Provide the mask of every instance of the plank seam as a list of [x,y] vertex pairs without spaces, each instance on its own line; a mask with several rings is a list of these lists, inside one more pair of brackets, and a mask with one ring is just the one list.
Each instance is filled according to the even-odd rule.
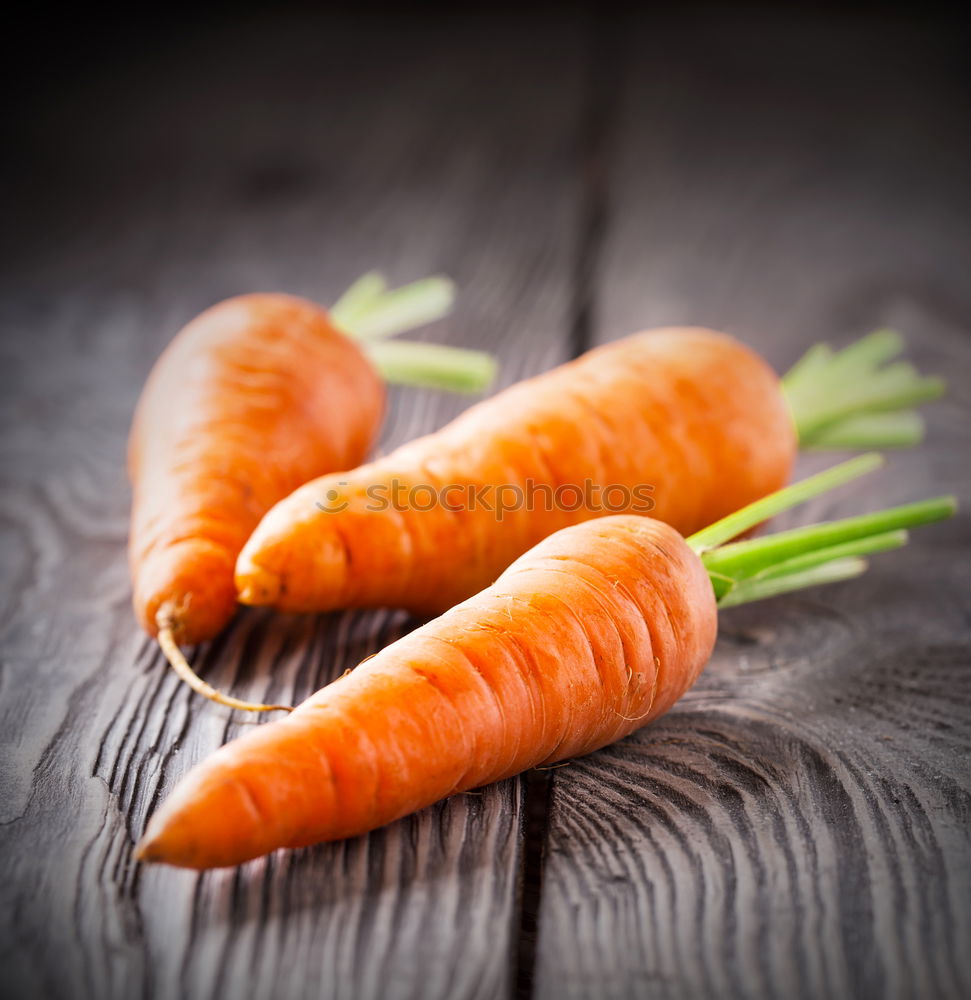
[[[597,300],[597,285],[604,242],[610,219],[609,202],[610,162],[621,87],[624,58],[622,18],[591,9],[588,33],[586,80],[579,116],[576,153],[578,173],[577,212],[577,235],[572,270],[572,288],[568,326],[568,351],[574,359],[592,347]],[[513,987],[516,1000],[531,1000],[535,993],[534,977],[543,887],[543,875],[549,832],[554,770],[532,770],[524,776],[522,787],[524,823],[517,896]]]

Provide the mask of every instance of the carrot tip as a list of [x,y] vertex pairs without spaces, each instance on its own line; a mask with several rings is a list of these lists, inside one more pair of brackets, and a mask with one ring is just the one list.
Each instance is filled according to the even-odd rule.
[[255,605],[259,606],[263,603],[260,598],[261,596],[253,585],[244,584],[238,592],[237,599],[241,604],[248,605]]
[[165,852],[156,835],[152,834],[151,826],[136,843],[133,850],[133,858],[139,862],[160,862],[165,860]]
[[235,580],[238,602],[245,605],[265,606],[274,604],[283,588],[279,577],[246,559],[245,549],[238,562]]

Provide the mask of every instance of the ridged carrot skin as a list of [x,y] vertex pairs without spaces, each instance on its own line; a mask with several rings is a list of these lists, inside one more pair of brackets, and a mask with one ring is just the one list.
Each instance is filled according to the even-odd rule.
[[[400,498],[419,485],[418,500],[425,507],[429,487],[540,483],[636,487],[654,486],[652,515],[688,534],[781,487],[789,478],[797,447],[794,425],[777,376],[755,353],[727,335],[700,328],[668,328],[642,333],[595,350],[573,362],[516,385],[470,409],[439,432],[417,440],[357,470],[312,481],[276,505],[260,523],[238,560],[236,578],[240,601],[298,612],[356,606],[401,606],[420,613],[438,613],[487,586],[514,559],[555,530],[606,513],[646,513],[644,506],[609,510],[525,508],[506,513],[502,523],[485,507],[449,510],[439,503],[430,510],[399,503],[378,510],[373,497],[388,499],[397,483]],[[462,494],[452,491],[445,499],[454,508]]]
[[707,571],[676,530],[651,518],[621,515],[602,518],[557,532],[510,566],[491,587],[393,644],[308,699],[287,718],[259,727],[192,769],[154,817],[138,850],[139,858],[199,869],[233,865],[282,847],[297,847],[364,833],[454,793],[480,786],[532,767],[584,754],[618,739],[662,714],[692,685],[711,655],[717,628],[715,597]]
[[213,636],[228,622],[237,603],[233,575],[237,554],[265,511],[301,484],[326,472],[356,466],[364,459],[379,430],[385,399],[384,383],[358,347],[335,329],[324,310],[310,302],[281,294],[252,294],[224,301],[203,313],[180,332],[156,363],[138,405],[129,442],[129,470],[134,493],[129,553],[136,613],[143,627],[154,637],[159,609],[171,610],[174,640],[190,645]]

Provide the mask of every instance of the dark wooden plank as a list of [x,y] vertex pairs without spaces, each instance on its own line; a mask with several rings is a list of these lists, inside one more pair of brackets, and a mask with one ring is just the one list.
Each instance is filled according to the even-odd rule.
[[[971,765],[971,641],[968,600],[969,530],[965,515],[915,536],[909,549],[877,559],[863,580],[726,613],[715,658],[697,686],[665,719],[616,746],[553,771],[536,974],[538,997],[962,997],[971,992]],[[894,457],[890,469],[788,518],[791,524],[941,492],[969,493],[968,415],[971,404],[971,306],[965,278],[971,239],[966,179],[971,158],[961,122],[966,93],[958,41],[945,28],[871,20],[722,16],[710,9],[703,20],[656,20],[621,31],[627,74],[612,142],[596,337],[605,340],[654,324],[695,323],[725,327],[748,340],[782,369],[818,338],[842,341],[885,323],[906,331],[919,364],[950,375],[951,397],[929,410],[930,438],[922,450]],[[803,472],[832,459],[802,461]]]
[[[193,762],[253,724],[189,696],[133,624],[124,554],[128,497],[123,470],[126,428],[142,380],[166,339],[198,310],[224,295],[257,288],[289,290],[328,302],[361,270],[379,265],[398,281],[439,270],[452,274],[464,289],[460,309],[434,336],[499,351],[506,384],[565,357],[575,198],[575,152],[585,43],[576,23],[517,20],[494,46],[475,17],[448,25],[403,18],[380,25],[306,14],[171,29],[155,47],[139,46],[50,89],[20,117],[20,160],[8,165],[16,233],[3,282],[3,645],[0,710],[1,978],[9,995],[59,997],[502,997],[510,991],[520,837],[518,780],[459,797],[366,838],[204,875],[134,866],[130,849],[149,812]],[[201,669],[213,683],[247,697],[300,699],[412,625],[402,614],[349,615],[300,620],[245,613],[222,638],[201,651]],[[437,427],[468,402],[430,393],[394,392],[383,448]]]

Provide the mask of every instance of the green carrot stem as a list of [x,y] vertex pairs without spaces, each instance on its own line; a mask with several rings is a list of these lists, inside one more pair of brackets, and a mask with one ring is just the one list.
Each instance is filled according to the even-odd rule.
[[361,342],[363,348],[387,382],[464,393],[480,393],[492,383],[497,370],[497,362],[492,356],[484,352],[418,342],[392,341],[388,339],[402,332],[440,319],[450,311],[455,297],[454,285],[449,279],[434,276],[389,291],[384,277],[375,271],[364,275],[351,285],[330,311],[331,319],[348,335]]
[[848,557],[870,555],[903,547],[907,543],[909,536],[906,530],[900,529],[881,533],[803,553],[770,566],[759,572],[755,578],[760,579],[776,578],[804,571],[829,562]]
[[910,364],[899,362],[881,367],[901,352],[904,342],[900,334],[890,330],[880,330],[835,353],[825,345],[817,345],[809,350],[782,380],[802,447],[833,448],[886,446],[901,447],[918,441],[921,431],[912,417],[902,425],[859,420],[864,415],[895,413],[938,397],[945,391],[945,384],[942,379],[921,376]]
[[861,338],[834,354],[834,367],[845,373],[851,371],[862,373],[872,370],[881,364],[899,355],[905,348],[904,338],[899,332],[891,329],[880,329]]
[[387,290],[380,275],[372,274],[359,279],[341,298],[331,311],[331,317],[337,325],[353,338],[362,341],[382,340],[414,328],[436,321],[449,313],[454,302],[455,290],[453,282],[441,276],[429,277],[395,289]]
[[873,372],[883,363],[898,355],[903,350],[904,342],[901,334],[891,330],[878,330],[861,338],[838,352],[834,352],[828,345],[823,343],[814,345],[781,380],[791,400],[796,400],[803,396],[812,396],[821,393],[826,394],[834,381],[854,380]]
[[905,529],[950,517],[957,508],[954,497],[940,497],[862,515],[802,527],[759,538],[730,542],[733,538],[771,516],[870,471],[882,462],[880,455],[868,454],[837,466],[761,499],[687,539],[689,545],[699,554],[708,573],[719,607],[736,605],[827,582],[844,579],[862,572],[867,564],[859,557],[900,547],[908,541]]
[[817,567],[777,578],[757,579],[744,581],[738,584],[718,601],[718,608],[730,607],[765,599],[805,588],[846,580],[862,574],[867,569],[867,564],[863,559],[852,557],[830,562]]
[[820,373],[825,370],[833,355],[831,348],[826,343],[818,343],[813,345],[782,379],[782,383],[788,397],[792,400],[803,387],[812,387]]
[[368,307],[378,301],[387,288],[387,282],[379,272],[368,272],[356,280],[341,296],[330,310],[331,317],[337,325],[346,330],[352,330],[357,317],[367,311]]
[[864,413],[850,416],[828,427],[822,428],[812,436],[808,450],[852,450],[866,448],[901,448],[910,447],[920,443],[924,435],[924,421],[918,413],[911,409],[897,412],[879,413]]
[[860,456],[776,492],[741,509],[691,536],[687,541],[695,551],[700,554],[724,544],[744,532],[778,514],[863,475],[879,467],[884,462],[880,455],[873,453]]
[[491,384],[497,372],[497,363],[494,357],[484,352],[432,344],[396,340],[365,343],[365,351],[385,379],[393,383],[467,393],[481,392]]
[[[905,345],[903,338],[897,331],[885,329],[870,333],[837,352],[833,352],[826,344],[814,345],[783,379],[788,392],[825,390],[825,385],[820,385],[816,377],[824,368],[830,377],[837,375],[845,377],[852,375],[861,376],[873,371],[902,352]],[[814,361],[814,365],[806,365],[807,360]],[[825,349],[825,355],[820,352],[820,348]]]
[[898,355],[905,347],[903,337],[894,330],[877,330],[836,353],[826,344],[813,345],[782,380],[786,391],[791,400],[798,400],[800,396],[825,392],[834,381],[852,381],[863,377],[877,369],[879,365]]
[[956,509],[954,497],[941,497],[854,517],[797,528],[761,538],[728,544],[704,554],[702,558],[709,570],[734,579],[749,578],[770,567],[804,554],[874,536],[943,519],[952,515]]
[[857,385],[847,386],[805,411],[801,419],[797,416],[797,426],[801,442],[810,445],[815,444],[815,436],[832,425],[863,413],[891,411],[908,408],[941,396],[945,390],[944,380],[934,377],[922,377],[907,363],[897,363],[869,376],[868,380]]
[[[709,573],[716,596],[719,600],[747,580],[764,580],[799,574],[818,566],[844,558],[867,555],[901,547],[906,543],[908,536],[905,530],[895,530],[812,550],[762,566],[756,560],[749,566],[732,567],[728,572],[722,567],[710,567]],[[703,557],[707,567],[707,557]]]

